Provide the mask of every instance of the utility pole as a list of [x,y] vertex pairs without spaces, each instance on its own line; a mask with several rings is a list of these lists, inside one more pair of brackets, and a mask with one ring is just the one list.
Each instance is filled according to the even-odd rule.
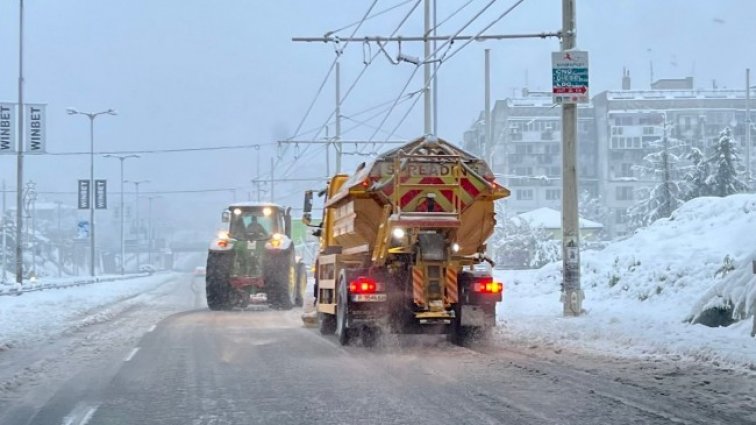
[[7,274],[7,227],[6,204],[6,184],[4,179],[2,182],[2,216],[0,219],[1,224],[0,229],[2,232],[2,269],[1,282],[6,284]]
[[747,179],[746,183],[749,191],[752,190],[752,186],[753,182],[751,173],[752,169],[751,160],[751,130],[750,101],[750,69],[746,68],[746,92],[745,97],[746,129],[745,140],[746,138],[746,163]]
[[485,95],[484,99],[485,133],[485,147],[483,150],[484,159],[489,162],[490,165],[493,166],[492,162],[490,161],[493,150],[492,132],[491,111],[491,97],[490,74],[490,49],[485,49]]
[[437,70],[438,70],[438,62],[436,61],[437,49],[437,41],[435,37],[437,36],[437,0],[433,0],[433,27],[432,36],[434,37],[432,45],[433,55],[432,62],[433,60],[433,74],[435,77],[433,80],[432,99],[433,105],[433,114],[432,118],[433,128],[433,134],[437,136],[438,134],[438,82],[439,78]]
[[124,163],[126,159],[133,158],[140,158],[140,155],[131,154],[127,155],[117,155],[107,154],[103,157],[110,158],[115,158],[119,160],[120,164],[120,252],[121,250],[120,269],[121,275],[125,275],[125,235],[124,230],[125,224],[125,219],[124,186]]
[[334,145],[336,152],[336,172],[337,174],[341,172],[342,155],[341,132],[341,120],[340,105],[341,101],[340,92],[340,63],[337,59],[335,66],[335,80],[336,98],[335,121],[335,132]]
[[148,264],[152,266],[152,246],[154,238],[153,236],[152,213],[152,201],[155,199],[161,198],[161,196],[148,196],[148,225],[147,238],[148,260]]
[[141,265],[140,262],[140,254],[139,237],[140,233],[139,212],[139,188],[141,184],[150,182],[150,180],[143,180],[133,181],[125,180],[124,183],[131,183],[135,185],[135,220],[136,224],[135,228],[136,244],[135,255],[136,253],[137,270],[138,272]]
[[57,253],[58,273],[58,277],[62,277],[62,251],[61,247],[63,239],[62,235],[61,220],[61,209],[62,201],[56,201],[57,211]]
[[274,188],[275,175],[274,170],[275,172],[275,163],[274,158],[271,158],[270,161],[271,168],[270,169],[270,201],[271,203],[275,203],[275,186]]
[[[563,206],[562,221],[563,237],[562,241],[563,271],[563,290],[562,295],[564,316],[577,316],[581,314],[583,295],[580,284],[579,230],[578,215],[577,148],[577,104],[565,101],[562,105],[563,168]],[[562,51],[567,51],[575,48],[576,40],[575,0],[562,0]]]
[[431,55],[430,33],[431,15],[431,0],[424,0],[424,41],[424,56],[425,60],[423,65],[424,69],[424,134],[427,135],[431,134],[433,128],[431,120],[432,103],[432,96],[430,83],[431,75],[431,62],[428,60]]
[[24,107],[23,98],[23,0],[19,0],[19,65],[18,88],[18,125],[17,130],[18,136],[17,159],[16,206],[16,264],[15,271],[17,284],[21,286],[23,277],[23,255],[22,238],[23,216],[22,210],[23,196],[23,166],[24,160],[23,151],[24,147],[23,140],[24,129],[23,124]]
[[259,184],[260,178],[260,172],[261,168],[260,163],[260,145],[255,145],[256,155],[256,171],[257,191],[257,202],[261,202],[261,197],[260,182]]

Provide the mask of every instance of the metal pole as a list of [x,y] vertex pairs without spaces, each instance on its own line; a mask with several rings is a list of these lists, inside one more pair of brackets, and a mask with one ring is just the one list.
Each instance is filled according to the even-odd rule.
[[255,149],[257,153],[256,164],[256,173],[257,197],[257,201],[260,202],[261,200],[260,178],[260,146],[256,145]]
[[431,13],[431,0],[424,0],[424,28],[423,37],[425,62],[423,66],[424,70],[424,134],[426,135],[431,134],[432,130],[431,115],[432,110],[431,99],[432,94],[431,93],[430,81],[431,75],[431,65],[427,59],[431,56],[431,45],[429,40]]
[[62,277],[62,255],[61,244],[62,240],[61,219],[61,209],[62,201],[56,201],[57,209],[57,233],[58,247],[57,251],[58,255],[57,261],[58,265],[58,277]]
[[2,273],[1,280],[2,278],[2,283],[6,283],[7,273],[7,233],[6,200],[6,184],[4,179],[2,182],[2,217],[0,217],[0,222],[1,224],[0,229],[2,232]]
[[490,75],[490,49],[485,49],[485,93],[484,102],[485,114],[485,148],[483,153],[486,160],[490,160],[490,156],[493,151],[492,133],[491,112],[491,98]]
[[31,205],[30,211],[31,227],[31,233],[32,237],[31,242],[33,242],[30,246],[32,253],[32,276],[36,277],[36,254],[37,250],[36,235],[36,191],[33,184],[30,188],[30,198],[29,198]]
[[23,216],[22,212],[23,192],[23,152],[24,148],[23,141],[23,116],[24,112],[23,93],[23,0],[19,0],[19,66],[18,89],[18,119],[17,174],[16,213],[16,264],[15,271],[17,284],[22,284],[23,272],[23,255],[22,238]]
[[[563,167],[563,209],[562,218],[563,238],[562,242],[563,266],[563,290],[562,295],[564,316],[577,316],[581,314],[583,294],[580,285],[579,236],[578,216],[577,159],[577,105],[573,103],[563,103],[562,108]],[[562,51],[566,51],[574,48],[576,43],[575,12],[575,0],[562,0],[563,37],[562,42]]]
[[124,164],[126,157],[119,157],[120,163],[120,230],[120,249],[121,253],[120,264],[120,274],[123,275],[125,274],[125,258],[126,260],[125,251],[125,237],[124,226],[125,216],[124,211],[125,207],[124,202]]
[[152,205],[153,197],[148,197],[148,225],[147,238],[148,260],[148,264],[151,265],[152,263]]
[[340,104],[341,100],[340,93],[340,62],[337,61],[335,71],[336,106],[335,117],[335,137],[336,163],[336,174],[340,173],[341,169],[342,155],[341,132],[341,123]]
[[135,202],[135,217],[136,225],[135,229],[136,241],[136,250],[135,248],[137,267],[137,271],[139,271],[140,265],[140,234],[139,209],[139,186],[141,182],[134,182],[135,186],[135,193],[136,197]]
[[751,171],[751,128],[750,103],[750,69],[746,68],[746,90],[745,101],[746,123],[746,132],[745,136],[746,142],[746,168],[747,174],[746,176],[748,189],[751,190],[753,181]]
[[432,47],[433,53],[433,76],[434,74],[432,95],[433,109],[432,124],[433,122],[433,134],[438,136],[438,81],[439,77],[437,72],[438,64],[436,61],[437,49],[437,0],[433,0],[433,29],[432,33],[433,39]]
[[89,203],[90,211],[90,276],[95,277],[95,265],[96,261],[95,252],[95,210],[94,205],[95,197],[94,164],[94,124],[95,114],[89,114],[88,116],[90,120],[90,196],[90,205]]
[[270,162],[271,166],[270,188],[270,201],[271,203],[275,203],[275,199],[274,180],[274,171],[275,169],[274,158],[271,158]]

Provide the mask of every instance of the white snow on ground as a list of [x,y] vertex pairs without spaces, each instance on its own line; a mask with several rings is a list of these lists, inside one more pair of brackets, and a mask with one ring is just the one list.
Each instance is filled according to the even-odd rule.
[[[756,369],[756,339],[750,337],[753,313],[756,309],[756,277],[752,272],[751,260],[756,259],[756,195],[741,194],[723,198],[699,198],[685,204],[668,219],[660,220],[625,240],[611,244],[602,251],[585,251],[581,257],[582,283],[586,298],[583,305],[587,314],[577,318],[563,318],[560,300],[561,263],[552,263],[539,270],[523,271],[496,271],[497,277],[505,283],[504,299],[498,310],[503,335],[526,344],[542,344],[590,350],[615,355],[673,355],[734,364]],[[744,319],[728,327],[713,328],[689,323],[689,319],[697,317],[705,308],[733,304],[735,319]]]
[[24,293],[18,296],[0,296],[0,351],[15,346],[42,339],[72,329],[100,322],[117,313],[118,305],[110,309],[110,305],[150,290],[175,277],[173,273],[163,273],[150,276],[125,280],[98,283],[61,289],[49,289],[41,291]]

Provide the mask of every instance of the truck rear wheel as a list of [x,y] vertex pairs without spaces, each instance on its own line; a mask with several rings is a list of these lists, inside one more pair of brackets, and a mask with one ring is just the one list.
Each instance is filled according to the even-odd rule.
[[296,266],[295,279],[295,283],[294,288],[295,294],[294,305],[298,307],[303,307],[304,294],[307,284],[307,275],[306,268],[305,264],[300,262]]
[[348,326],[348,317],[349,313],[348,308],[348,298],[346,278],[343,274],[339,281],[339,288],[337,296],[336,317],[336,333],[340,345],[345,346],[349,344],[350,340],[350,334]]
[[206,298],[209,309],[214,311],[221,310],[229,310],[232,306],[232,295],[229,283],[230,269],[233,258],[232,254],[219,254],[210,252],[208,256],[206,271]]
[[292,277],[290,271],[291,264],[289,260],[289,256],[280,255],[269,259],[269,261],[265,266],[265,283],[266,293],[271,307],[280,310],[290,310],[293,306],[293,301],[290,293],[291,283],[290,281]]
[[323,313],[318,313],[319,325],[319,331],[321,335],[333,335],[336,330],[336,318],[334,315]]

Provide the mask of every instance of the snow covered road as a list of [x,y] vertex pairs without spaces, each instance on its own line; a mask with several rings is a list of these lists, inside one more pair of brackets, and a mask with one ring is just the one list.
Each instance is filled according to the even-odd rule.
[[[204,308],[204,298],[194,294],[189,276],[173,276],[141,296],[123,301],[132,305],[109,320],[59,338],[42,352],[58,356],[31,368],[17,388],[5,388],[0,405],[0,424],[254,424],[299,424],[322,423],[365,424],[669,424],[749,424],[755,422],[756,383],[751,375],[686,360],[620,358],[572,352],[550,344],[508,345],[504,334],[495,344],[468,349],[449,345],[441,335],[385,336],[375,349],[339,346],[334,337],[322,337],[316,330],[302,327],[299,310],[279,312],[256,308],[246,311],[212,312]],[[4,369],[9,364],[3,359],[17,349],[0,354]],[[169,311],[184,310],[158,323]]]

